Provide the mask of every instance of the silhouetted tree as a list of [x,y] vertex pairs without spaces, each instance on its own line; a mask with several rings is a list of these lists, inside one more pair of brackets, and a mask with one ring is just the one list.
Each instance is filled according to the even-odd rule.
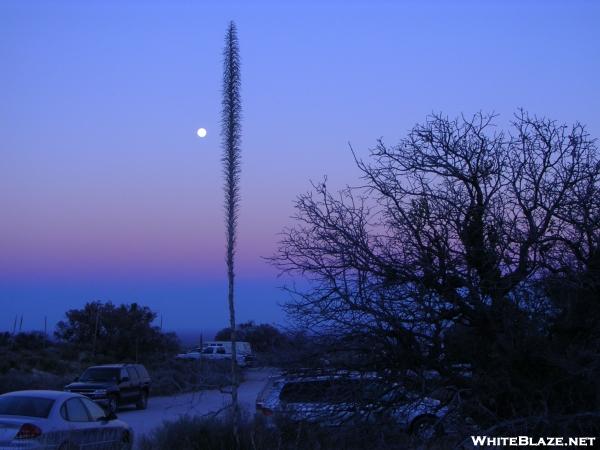
[[152,325],[157,315],[147,307],[139,305],[135,303],[116,306],[110,302],[105,303],[97,301],[87,303],[83,309],[73,309],[66,312],[66,320],[58,322],[55,334],[56,338],[61,342],[70,344],[74,349],[112,358],[118,361],[128,361],[154,359],[157,354],[167,354],[172,355],[178,351],[179,345],[177,337],[172,333],[162,333],[159,327]]
[[[252,320],[238,325],[236,332],[236,338],[240,341],[245,341],[250,343],[253,351],[260,353],[274,351],[284,346],[287,342],[287,336],[275,327],[269,324],[255,324]],[[215,340],[229,341],[231,338],[231,328],[224,328],[215,334]]]
[[239,444],[238,428],[239,424],[238,386],[236,348],[236,328],[234,294],[234,261],[239,203],[240,150],[241,132],[240,63],[237,32],[234,22],[230,22],[225,41],[224,60],[222,116],[223,158],[225,182],[226,237],[227,241],[226,256],[228,280],[228,300],[232,347],[232,359],[231,357],[233,383],[232,390],[233,418],[234,437],[238,448]]
[[[562,295],[548,295],[548,277],[585,287],[597,310],[600,166],[595,142],[580,124],[567,126],[520,111],[514,117],[511,134],[495,130],[492,116],[482,114],[454,120],[436,114],[414,127],[398,145],[390,147],[380,140],[366,162],[355,157],[365,181],[363,188],[348,188],[339,193],[330,192],[325,182],[314,186],[314,191],[300,196],[296,203],[296,226],[286,229],[274,262],[284,274],[301,275],[309,281],[308,289],[288,288],[294,297],[284,306],[290,317],[324,339],[322,349],[345,354],[344,362],[354,370],[377,370],[392,382],[434,369],[446,380],[468,384],[470,414],[484,425],[508,423],[521,427],[574,423],[598,410],[600,391],[598,386],[600,346],[588,345],[576,363],[569,360],[568,344],[556,338],[561,317],[581,317],[584,309],[571,299],[559,305]],[[587,321],[581,339],[596,339],[600,331],[598,321]],[[473,373],[465,382],[465,362]]]

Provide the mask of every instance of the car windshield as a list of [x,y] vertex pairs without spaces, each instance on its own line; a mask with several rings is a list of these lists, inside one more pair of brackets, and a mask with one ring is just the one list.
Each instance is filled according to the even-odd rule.
[[53,399],[25,396],[7,396],[5,397],[0,397],[0,415],[23,416],[41,418],[47,418],[54,403]]
[[79,381],[86,382],[118,382],[120,370],[113,368],[89,368],[83,373],[79,379]]

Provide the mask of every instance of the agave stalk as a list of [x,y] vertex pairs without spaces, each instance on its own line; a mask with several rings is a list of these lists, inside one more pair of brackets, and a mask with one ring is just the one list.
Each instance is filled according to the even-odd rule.
[[230,22],[225,38],[222,109],[222,135],[223,155],[222,159],[225,181],[226,242],[226,257],[228,281],[228,301],[232,348],[231,362],[232,380],[233,432],[237,448],[239,448],[239,431],[238,377],[236,339],[236,327],[234,293],[234,283],[235,277],[234,262],[237,231],[237,224],[240,196],[239,197],[241,124],[241,107],[240,90],[241,84],[239,51],[236,26],[234,22]]

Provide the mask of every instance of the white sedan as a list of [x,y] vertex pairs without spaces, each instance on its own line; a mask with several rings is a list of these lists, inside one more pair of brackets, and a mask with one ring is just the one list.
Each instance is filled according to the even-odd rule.
[[62,391],[31,390],[13,392],[0,395],[0,449],[63,450],[131,450],[133,443],[133,434],[131,428],[126,423],[116,419],[114,414],[108,414],[94,402],[81,395]]

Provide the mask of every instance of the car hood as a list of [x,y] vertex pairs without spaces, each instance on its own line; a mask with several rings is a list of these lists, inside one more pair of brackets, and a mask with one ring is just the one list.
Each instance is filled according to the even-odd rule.
[[107,389],[116,386],[116,383],[106,382],[75,382],[69,384],[65,386],[65,389]]

